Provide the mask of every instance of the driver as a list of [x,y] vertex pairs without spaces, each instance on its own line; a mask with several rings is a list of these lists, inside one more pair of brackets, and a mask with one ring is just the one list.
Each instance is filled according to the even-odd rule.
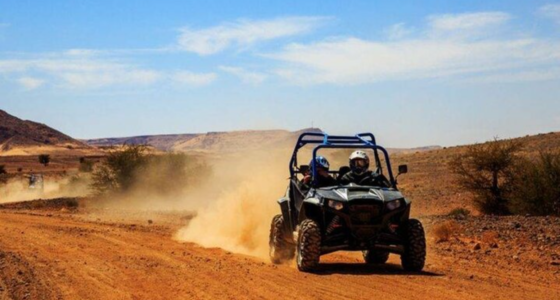
[[369,158],[365,152],[360,150],[357,150],[352,153],[349,158],[349,164],[351,171],[345,174],[340,180],[342,185],[346,185],[352,183],[360,185],[364,185],[385,187],[389,187],[391,186],[385,176],[376,172],[369,171]]
[[[329,173],[330,164],[327,159],[321,156],[317,156],[315,159],[315,166],[317,169],[317,177],[315,187],[319,188],[322,187],[333,186],[338,185],[336,181]],[[307,175],[303,179],[303,183],[308,186],[309,186],[312,181],[312,173]],[[313,165],[313,160],[309,164],[311,168]]]

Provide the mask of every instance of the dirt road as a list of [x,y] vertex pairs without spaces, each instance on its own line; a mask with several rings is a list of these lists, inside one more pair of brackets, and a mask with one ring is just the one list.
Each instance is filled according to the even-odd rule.
[[499,267],[457,263],[449,257],[430,253],[425,274],[409,274],[402,271],[397,257],[391,257],[389,265],[378,267],[364,266],[356,254],[340,254],[327,256],[323,260],[324,264],[318,274],[299,273],[292,265],[275,266],[260,259],[227,252],[220,249],[205,249],[194,244],[174,242],[172,235],[176,228],[172,225],[147,224],[132,225],[121,222],[88,221],[79,216],[61,213],[27,212],[3,210],[0,215],[0,300],[9,299],[373,299],[560,299],[560,286],[557,275],[537,271],[529,273],[507,271]]

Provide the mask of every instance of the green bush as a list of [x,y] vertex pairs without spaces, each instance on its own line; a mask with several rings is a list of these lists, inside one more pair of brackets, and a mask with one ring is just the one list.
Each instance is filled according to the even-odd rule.
[[509,199],[512,195],[517,159],[517,155],[522,148],[522,144],[516,140],[498,141],[497,139],[491,142],[469,146],[464,154],[457,155],[450,161],[449,165],[453,173],[457,175],[459,185],[474,194],[474,203],[482,213],[503,215],[511,213],[508,206]]
[[542,152],[536,159],[525,159],[519,162],[516,179],[510,204],[510,208],[513,213],[520,214],[543,215],[560,215],[560,152],[553,153],[549,152]]
[[92,174],[92,183],[91,187],[96,194],[104,194],[112,192],[124,192],[130,189],[135,180],[134,175],[137,170],[146,163],[147,147],[143,145],[124,145],[122,148],[112,151],[107,155],[106,159],[101,165],[96,168]]
[[210,171],[207,165],[185,154],[172,153],[160,154],[151,154],[146,146],[135,146],[124,146],[121,150],[112,151],[104,162],[97,166],[92,173],[92,188],[97,194],[118,193],[124,193],[147,194],[157,196],[177,196],[188,188],[194,186],[209,176]]
[[457,176],[459,185],[474,195],[474,201],[480,212],[487,214],[497,214],[502,215],[511,213],[516,214],[547,215],[560,215],[560,152],[542,152],[535,157],[522,157],[518,155],[523,146],[517,141],[496,141],[470,146],[464,154],[456,156],[449,164],[450,168]]

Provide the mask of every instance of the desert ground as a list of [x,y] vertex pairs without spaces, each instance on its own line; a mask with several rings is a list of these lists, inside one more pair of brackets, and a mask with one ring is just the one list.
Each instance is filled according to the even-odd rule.
[[[193,243],[179,242],[172,238],[176,230],[190,221],[187,213],[135,213],[123,211],[106,214],[96,209],[78,208],[68,204],[75,200],[63,200],[49,204],[4,206],[0,211],[0,299],[283,299],[370,299],[374,297],[391,299],[560,299],[559,268],[550,264],[550,259],[535,257],[528,240],[517,259],[509,258],[508,240],[500,239],[496,241],[499,246],[492,248],[483,241],[474,242],[477,235],[439,245],[430,239],[427,265],[423,273],[415,274],[402,271],[398,257],[392,256],[388,264],[381,266],[365,266],[357,253],[335,253],[323,258],[320,270],[316,274],[300,273],[293,264],[273,265],[264,258],[235,253],[218,248],[205,248]],[[535,220],[525,220],[520,223],[559,234],[560,226],[558,220],[535,224]],[[485,224],[515,224],[515,221],[485,222]],[[435,220],[423,218],[428,230]],[[480,244],[482,249],[477,250],[472,246]]]
[[[413,215],[423,221],[428,237],[428,255],[426,267],[422,273],[407,273],[401,269],[399,256],[392,255],[388,264],[380,266],[365,266],[361,253],[339,252],[322,257],[319,271],[313,274],[299,272],[294,262],[282,265],[272,265],[266,255],[270,211],[277,211],[272,192],[259,190],[258,185],[244,186],[238,196],[217,200],[218,206],[209,206],[197,217],[194,211],[171,205],[158,205],[156,209],[134,203],[120,206],[106,206],[94,199],[79,197],[4,203],[0,207],[0,299],[319,299],[369,299],[373,296],[394,299],[560,299],[560,219],[551,217],[492,217],[472,215],[467,217],[446,215],[455,207],[470,207],[467,195],[453,187],[453,182],[445,174],[443,165],[433,162],[441,161],[442,149],[423,153],[399,154],[394,157],[395,163],[407,162],[413,171],[401,180],[402,190],[414,200]],[[434,226],[451,221],[455,231],[449,239],[439,242],[433,231]],[[181,239],[181,231],[190,229],[201,234]],[[270,181],[276,174],[270,174],[262,181]],[[243,197],[259,201],[240,202]],[[285,180],[277,180],[281,187]],[[222,200],[231,204],[224,207]]]
[[[91,175],[80,171],[81,160],[99,164],[107,152],[106,147],[136,138],[95,140],[89,145],[52,131],[47,135],[66,143],[50,153],[51,160],[47,167],[39,163],[36,155],[44,152],[43,136],[25,136],[21,119],[6,117],[12,132],[7,132],[0,154],[0,163],[7,173],[0,185],[0,300],[15,299],[368,299],[374,298],[389,299],[560,299],[560,218],[528,216],[487,216],[479,214],[473,204],[471,195],[458,187],[447,162],[465,151],[465,147],[429,147],[410,149],[390,149],[392,165],[407,164],[410,172],[399,178],[399,188],[412,202],[412,216],[421,220],[427,232],[428,251],[427,262],[422,273],[403,272],[398,255],[391,255],[388,264],[375,266],[365,265],[360,252],[338,252],[324,256],[316,273],[300,273],[293,261],[280,265],[273,265],[268,258],[268,238],[271,218],[279,212],[276,201],[285,191],[288,182],[287,163],[297,132],[233,132],[236,139],[241,136],[255,144],[271,139],[274,146],[264,149],[245,149],[242,143],[228,147],[231,136],[227,133],[142,137],[141,141],[153,141],[155,150],[184,149],[193,161],[210,161],[208,168],[212,170],[180,193],[161,198],[145,187],[160,176],[158,172],[143,174],[139,189],[126,197],[92,198],[85,183]],[[560,132],[520,138],[525,145],[523,156],[537,155],[540,149],[560,149]],[[26,175],[40,172],[45,178],[45,191],[39,194],[28,189]],[[347,153],[327,153],[335,164],[347,164]],[[458,208],[470,211],[468,215],[449,214]],[[447,233],[441,234],[441,228],[447,228]]]

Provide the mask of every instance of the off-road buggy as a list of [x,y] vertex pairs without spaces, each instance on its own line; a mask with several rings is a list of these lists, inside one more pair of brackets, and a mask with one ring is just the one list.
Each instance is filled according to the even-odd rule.
[[28,184],[29,189],[43,191],[44,187],[43,175],[41,174],[31,174],[29,177],[29,186]]
[[[349,251],[362,251],[366,264],[383,264],[387,262],[390,253],[401,255],[402,268],[408,271],[421,271],[424,266],[426,253],[425,234],[422,224],[418,220],[409,218],[411,202],[403,196],[397,187],[397,181],[393,174],[388,153],[384,148],[376,144],[374,134],[364,133],[353,136],[330,136],[324,133],[303,133],[299,138],[293,152],[289,165],[290,181],[286,194],[278,200],[282,212],[273,218],[270,233],[270,257],[273,263],[281,263],[296,258],[298,269],[307,272],[314,271],[319,264],[320,256],[340,250]],[[388,174],[385,186],[362,186],[353,183],[328,187],[316,187],[317,170],[315,166],[315,159],[319,149],[359,149],[372,151],[375,171],[379,174],[384,174],[383,160]],[[303,147],[310,144],[314,146],[311,165],[298,165],[298,151]],[[310,172],[314,178],[310,187],[302,184],[303,174]],[[329,171],[334,177],[340,179],[349,168],[343,166],[337,171]],[[407,165],[401,165],[397,176],[407,172]]]

